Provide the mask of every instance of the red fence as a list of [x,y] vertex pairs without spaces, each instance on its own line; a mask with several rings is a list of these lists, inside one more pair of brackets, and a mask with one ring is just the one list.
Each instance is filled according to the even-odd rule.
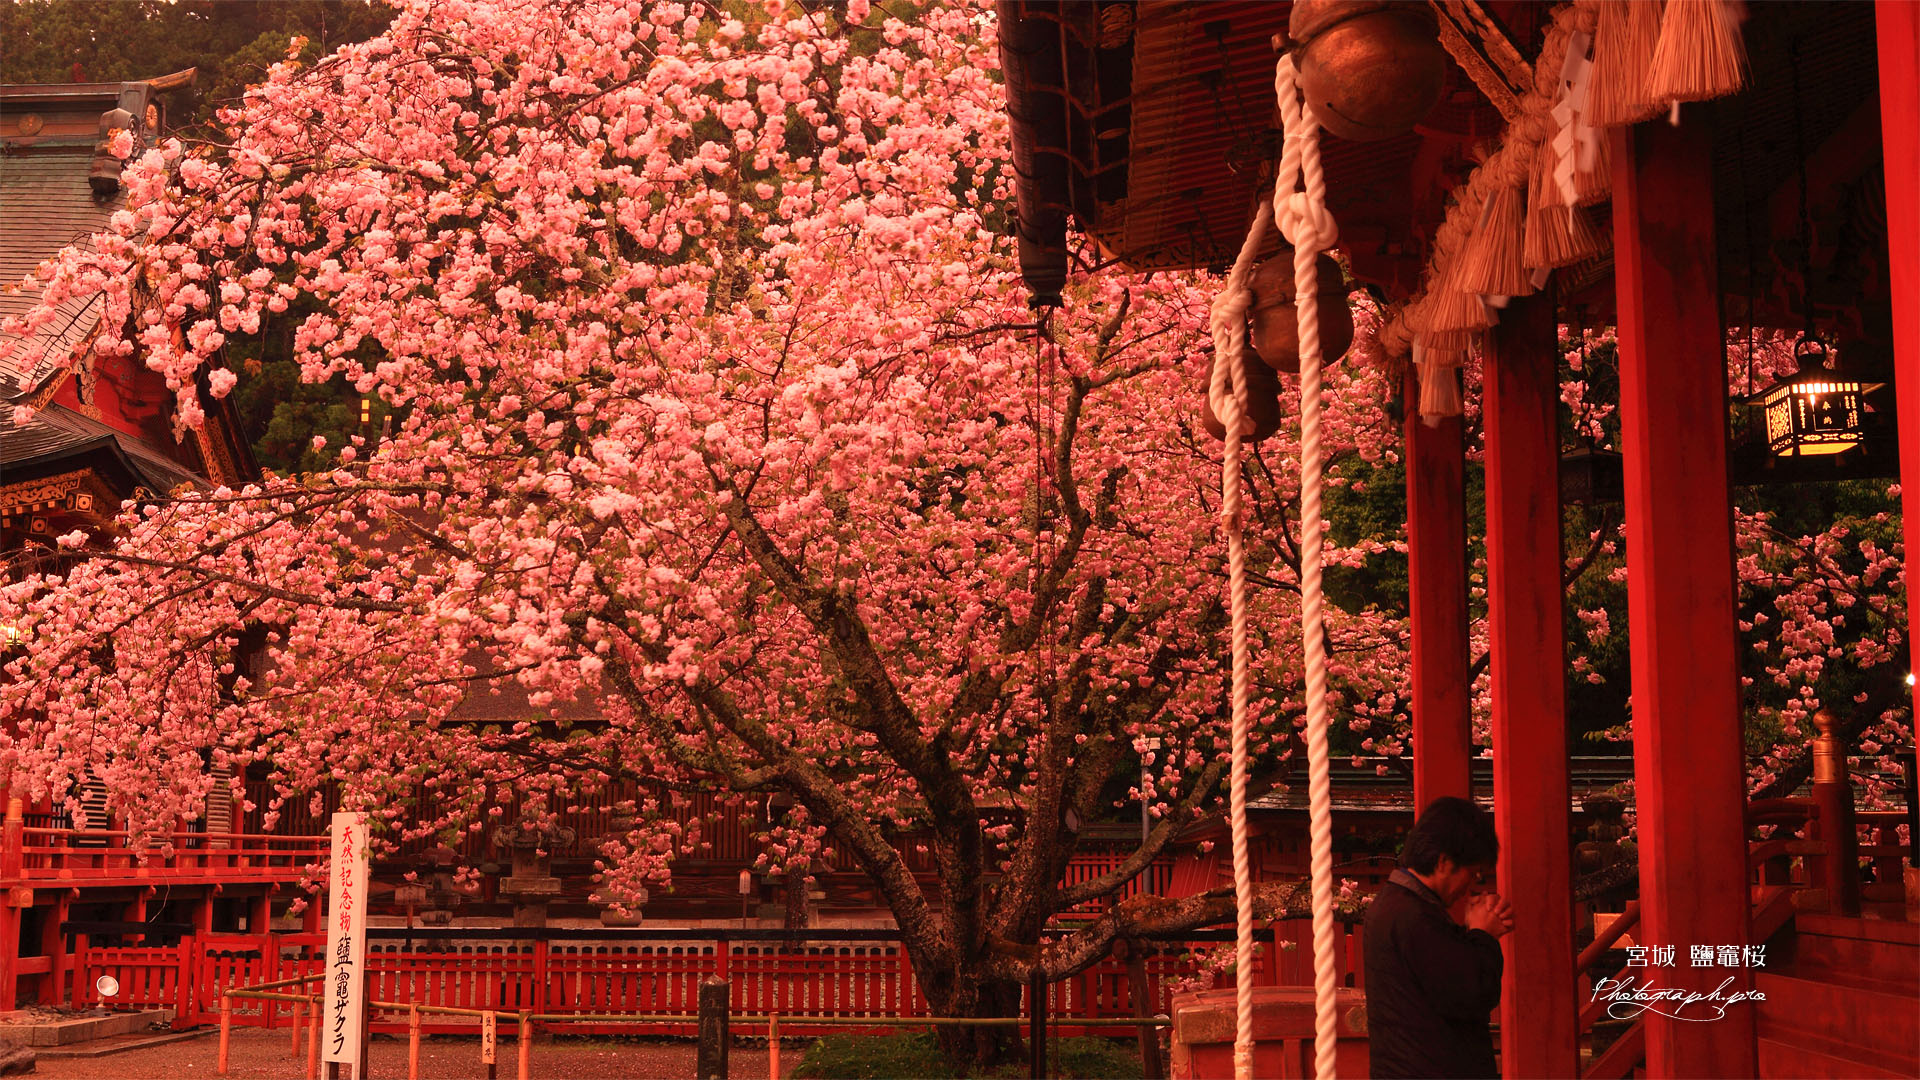
[[20,829],[21,843],[1,861],[15,865],[0,868],[0,880],[39,883],[53,881],[83,885],[147,884],[156,879],[299,881],[328,857],[328,836],[286,835],[222,832],[179,832],[141,837],[143,847],[132,847],[135,838],[125,830],[83,830],[33,827]]
[[[823,931],[810,934],[649,930],[637,932],[418,931],[410,941],[377,936],[368,947],[371,999],[476,1009],[590,1016],[617,1013],[686,1017],[685,1022],[637,1024],[589,1020],[567,1023],[569,1033],[694,1034],[699,982],[716,973],[729,978],[734,1012],[845,1019],[845,1026],[816,1026],[810,1031],[862,1030],[861,1018],[929,1016],[929,1009],[899,942],[874,931]],[[217,1022],[221,991],[320,972],[325,938],[317,934],[203,935],[170,947],[91,948],[76,957],[76,1007],[172,1007],[179,1027]],[[1126,964],[1110,958],[1048,988],[1048,1011],[1070,1030],[1074,1019],[1136,1016]],[[1206,965],[1204,953],[1232,950],[1231,932],[1206,932],[1179,941],[1152,943],[1145,964],[1149,1012],[1167,1012],[1176,981],[1193,980]],[[1262,984],[1311,985],[1310,924],[1291,919],[1262,934],[1257,979]],[[275,1027],[292,1021],[288,1003],[235,999],[235,1023]],[[1341,983],[1358,986],[1361,971],[1359,926],[1342,926]],[[457,1017],[440,1017],[425,1030],[456,1033],[473,1029]],[[115,976],[121,992],[103,1001],[94,984],[103,973]],[[405,1031],[404,1016],[375,1022],[376,1031]]]

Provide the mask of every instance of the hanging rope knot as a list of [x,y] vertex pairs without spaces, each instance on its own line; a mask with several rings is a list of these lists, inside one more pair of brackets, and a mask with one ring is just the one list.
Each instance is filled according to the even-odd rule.
[[1295,249],[1317,253],[1331,249],[1338,243],[1337,224],[1325,204],[1307,192],[1298,191],[1287,195],[1276,197],[1276,211],[1282,233]]
[[1251,291],[1242,284],[1237,285],[1231,282],[1217,294],[1212,302],[1210,326],[1215,329],[1231,328],[1237,320],[1244,319],[1252,302]]

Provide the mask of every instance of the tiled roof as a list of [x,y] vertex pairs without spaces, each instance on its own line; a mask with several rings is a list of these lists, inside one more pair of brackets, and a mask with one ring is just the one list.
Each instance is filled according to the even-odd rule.
[[[28,148],[8,147],[0,155],[0,291],[16,285],[66,245],[83,240],[104,229],[111,214],[123,204],[121,192],[106,198],[95,198],[88,177],[92,147],[65,145]],[[99,321],[102,304],[98,297],[71,298],[60,306],[57,318],[39,330],[32,340],[0,332],[0,396],[9,396],[36,388],[54,370],[72,347],[89,339]],[[31,287],[0,293],[0,319],[26,314],[38,303],[39,290]]]
[[204,486],[204,481],[151,444],[61,406],[53,405],[37,411],[28,423],[19,427],[0,416],[0,480],[27,463],[76,456],[102,448],[118,454],[138,482],[156,493],[169,492],[183,484]]

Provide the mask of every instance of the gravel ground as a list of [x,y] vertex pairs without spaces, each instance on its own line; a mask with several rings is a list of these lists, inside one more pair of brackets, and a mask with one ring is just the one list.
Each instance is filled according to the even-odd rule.
[[[531,1075],[538,1080],[682,1080],[694,1076],[695,1048],[691,1041],[661,1039],[539,1038],[532,1044]],[[35,1076],[49,1080],[168,1080],[216,1076],[218,1038],[216,1031],[193,1039],[96,1058],[40,1059]],[[305,1060],[290,1057],[287,1032],[235,1027],[230,1044],[230,1077],[234,1080],[304,1080]],[[420,1066],[423,1080],[468,1080],[486,1076],[476,1037],[440,1036],[423,1040]],[[407,1040],[376,1036],[371,1044],[371,1080],[403,1080],[407,1073]],[[729,1060],[732,1080],[767,1077],[769,1062],[764,1041],[754,1045],[734,1045]],[[515,1076],[517,1049],[503,1031],[499,1044],[498,1075],[509,1080]],[[802,1048],[789,1043],[782,1052],[783,1076],[800,1060]]]

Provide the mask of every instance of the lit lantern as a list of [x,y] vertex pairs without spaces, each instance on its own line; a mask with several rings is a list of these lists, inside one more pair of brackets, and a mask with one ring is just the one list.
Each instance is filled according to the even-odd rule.
[[1747,403],[1761,408],[1767,445],[1771,453],[1781,458],[1839,454],[1861,443],[1864,438],[1864,394],[1878,386],[1851,379],[1818,364],[1811,350],[1802,352],[1797,374],[1747,398]]
[[[1278,371],[1296,375],[1299,370],[1299,346],[1297,312],[1295,306],[1295,273],[1290,251],[1284,251],[1255,268],[1250,283],[1253,295],[1250,345],[1264,362]],[[1323,253],[1316,261],[1316,274],[1321,352],[1323,363],[1332,363],[1343,356],[1352,343],[1355,331],[1342,270],[1332,257]]]
[[1432,110],[1444,90],[1448,59],[1438,40],[1435,20],[1427,6],[1381,0],[1297,0],[1290,13],[1289,36],[1300,49],[1297,59],[1300,85],[1316,118],[1329,132],[1347,139],[1368,140],[1388,138],[1408,132]]

